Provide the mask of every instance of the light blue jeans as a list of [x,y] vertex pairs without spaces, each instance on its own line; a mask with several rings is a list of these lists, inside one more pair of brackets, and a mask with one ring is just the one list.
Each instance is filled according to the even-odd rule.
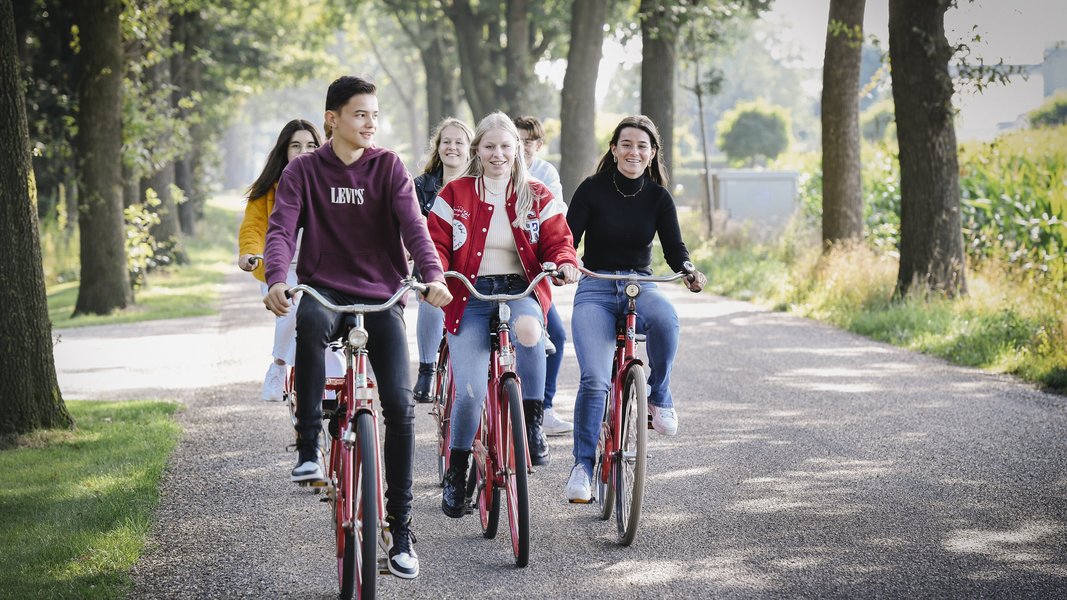
[[[470,450],[478,427],[488,387],[487,379],[490,351],[489,325],[491,317],[497,313],[497,304],[471,298],[464,310],[458,334],[447,334],[455,388],[455,396],[451,418],[450,449]],[[544,319],[542,310],[536,299],[531,296],[521,300],[508,302],[511,312],[510,318],[511,338],[516,354],[515,369],[521,380],[523,400],[543,401],[546,365],[544,342]],[[529,283],[523,278],[502,276],[484,276],[477,279],[474,287],[482,294],[511,294],[523,291]],[[519,334],[517,321],[533,318],[540,332],[532,345],[524,345]]]
[[[572,319],[572,340],[580,370],[580,381],[575,404],[573,438],[575,463],[583,465],[591,477],[602,419],[613,373],[612,366],[616,343],[616,322],[625,315],[627,299],[624,293],[625,281],[613,281],[584,277],[579,281],[574,300]],[[641,283],[642,290],[637,299],[637,332],[647,336],[645,349],[649,360],[649,404],[662,407],[672,407],[673,402],[669,386],[673,361],[678,350],[679,322],[675,309],[654,283]],[[634,271],[599,271],[603,273],[628,274]]]
[[416,329],[419,363],[434,363],[437,359],[437,354],[443,334],[444,313],[442,309],[433,306],[420,297],[418,308]]

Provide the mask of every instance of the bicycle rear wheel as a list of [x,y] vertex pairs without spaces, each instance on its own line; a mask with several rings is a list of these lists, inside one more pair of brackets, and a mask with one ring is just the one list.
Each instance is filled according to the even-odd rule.
[[356,417],[356,427],[359,452],[359,508],[356,521],[353,525],[359,524],[360,539],[358,544],[360,548],[359,581],[360,598],[374,598],[378,571],[377,558],[378,498],[377,443],[372,413],[361,412]]
[[[474,488],[483,536],[488,539],[494,538],[497,534],[500,514],[500,489],[494,484],[493,475],[489,470],[493,466],[488,462],[484,465],[480,464],[478,460],[472,458],[472,471],[476,472],[477,479]],[[485,409],[483,409],[480,427],[477,436],[476,446],[479,442],[485,450],[489,448],[488,429]]]
[[624,380],[619,456],[613,467],[616,493],[616,516],[620,545],[629,546],[635,538],[639,523],[646,477],[647,449],[647,392],[645,376],[640,364],[633,364],[628,368]]
[[517,379],[509,378],[504,381],[501,397],[507,399],[507,409],[501,411],[504,438],[502,462],[506,469],[505,489],[513,553],[517,567],[524,567],[528,565],[530,540],[526,435],[523,417],[523,409],[521,393]]
[[448,347],[447,338],[442,340],[438,355],[437,365],[435,375],[435,386],[433,396],[433,411],[436,417],[437,431],[437,462],[439,485],[444,486],[444,476],[448,468],[450,440],[450,433],[451,413],[454,397],[454,392]]
[[597,456],[593,475],[599,509],[599,519],[608,520],[612,515],[615,499],[615,493],[614,480],[611,473],[612,469],[607,456],[610,435],[612,430],[611,421],[613,402],[613,394],[609,392],[608,397],[606,398],[597,449]]

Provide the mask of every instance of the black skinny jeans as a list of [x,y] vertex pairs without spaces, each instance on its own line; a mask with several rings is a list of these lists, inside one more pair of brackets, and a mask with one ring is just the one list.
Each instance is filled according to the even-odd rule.
[[[388,311],[365,314],[364,326],[369,335],[367,348],[380,399],[380,410],[384,418],[385,438],[383,453],[386,488],[385,493],[387,513],[404,520],[410,515],[412,499],[412,478],[414,447],[414,407],[409,366],[409,358],[403,309],[398,303]],[[328,343],[340,336],[344,315],[330,311],[312,298],[306,297],[299,302],[296,325],[297,337],[295,390],[297,394],[297,433],[302,440],[316,440],[322,421],[322,398],[325,385],[324,350]],[[320,286],[316,290],[335,304],[379,304],[383,301],[351,296]]]

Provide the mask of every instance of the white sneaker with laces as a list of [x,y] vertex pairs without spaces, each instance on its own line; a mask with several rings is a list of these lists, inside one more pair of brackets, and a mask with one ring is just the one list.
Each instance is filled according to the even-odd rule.
[[262,389],[262,399],[269,402],[279,402],[283,401],[283,397],[284,381],[286,373],[285,365],[280,365],[276,363],[272,362],[266,374]]
[[544,430],[547,435],[560,435],[573,431],[573,424],[557,417],[554,413],[553,407],[544,408],[542,425]]
[[302,462],[291,471],[291,481],[295,482],[314,481],[324,481],[325,477],[323,465],[319,459]]
[[575,464],[572,470],[566,487],[565,494],[569,502],[574,503],[590,503],[592,500],[591,485],[590,478],[581,464]]
[[676,435],[678,427],[678,422],[675,409],[672,407],[659,407],[649,404],[649,410],[652,415],[652,423],[653,429],[662,435],[668,436],[672,436]]

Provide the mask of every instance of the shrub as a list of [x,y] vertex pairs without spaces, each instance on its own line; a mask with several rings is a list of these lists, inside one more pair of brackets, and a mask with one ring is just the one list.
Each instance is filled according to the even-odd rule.
[[762,101],[756,101],[738,104],[724,115],[719,124],[719,147],[729,158],[732,163],[753,165],[760,159],[773,160],[788,148],[790,141],[790,120],[785,108],[770,105]]

